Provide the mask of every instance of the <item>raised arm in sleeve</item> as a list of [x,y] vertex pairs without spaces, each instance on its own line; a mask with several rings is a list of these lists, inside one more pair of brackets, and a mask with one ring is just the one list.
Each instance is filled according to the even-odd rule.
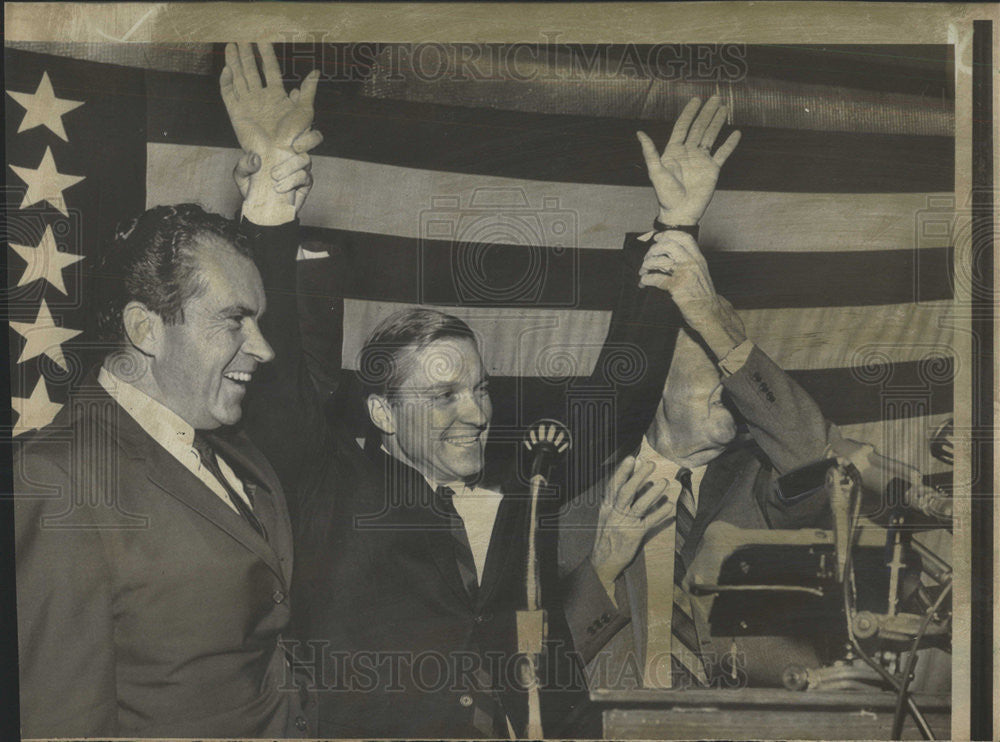
[[[773,465],[776,477],[821,459],[829,442],[841,437],[837,427],[827,420],[813,398],[762,351],[754,345],[744,365],[723,380],[723,384],[746,421],[753,437]],[[793,504],[780,501],[773,488],[767,494],[767,499],[759,504],[772,527],[794,528],[820,524],[828,509],[822,492]]]
[[331,452],[332,440],[318,395],[309,375],[302,348],[297,302],[296,271],[296,256],[298,248],[298,222],[292,222],[276,227],[260,227],[244,219],[241,228],[250,239],[256,264],[261,274],[267,299],[266,310],[260,321],[263,334],[275,352],[275,358],[257,370],[243,406],[243,424],[246,431],[272,464],[289,499],[289,507],[293,513],[316,471]]

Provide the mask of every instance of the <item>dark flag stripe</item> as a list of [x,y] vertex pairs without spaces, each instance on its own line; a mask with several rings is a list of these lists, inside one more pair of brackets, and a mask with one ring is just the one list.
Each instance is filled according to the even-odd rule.
[[[649,183],[635,137],[636,128],[642,128],[659,141],[666,139],[673,122],[655,122],[519,112],[373,99],[349,95],[332,84],[321,87],[317,96],[315,126],[329,136],[314,153],[414,168],[547,181],[643,186]],[[811,193],[940,192],[953,190],[953,138],[940,136],[916,136],[741,127],[744,139],[722,173],[718,189]],[[149,141],[227,147],[235,145],[214,78],[177,73],[149,72]]]
[[[308,227],[305,231],[307,249],[331,251],[334,259],[330,267],[345,297],[408,303],[491,307],[538,306],[583,309],[609,309],[615,301],[617,283],[607,280],[620,266],[618,250],[549,248],[518,245],[457,243]],[[950,249],[924,248],[917,251],[892,250],[807,253],[773,252],[743,253],[708,253],[706,257],[716,288],[739,309],[884,305],[952,299]],[[371,271],[371,265],[393,266],[391,271]]]

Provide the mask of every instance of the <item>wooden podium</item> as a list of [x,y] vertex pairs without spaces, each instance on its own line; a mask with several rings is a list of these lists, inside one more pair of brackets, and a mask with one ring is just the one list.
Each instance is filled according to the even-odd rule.
[[[760,688],[741,689],[635,690],[592,690],[589,697],[601,715],[604,739],[656,739],[660,740],[723,739],[786,739],[889,740],[896,700],[894,694],[882,691],[860,692],[815,692]],[[951,700],[949,696],[913,694],[914,699],[938,740],[951,738]],[[921,734],[908,716],[903,729],[903,739],[921,739]]]

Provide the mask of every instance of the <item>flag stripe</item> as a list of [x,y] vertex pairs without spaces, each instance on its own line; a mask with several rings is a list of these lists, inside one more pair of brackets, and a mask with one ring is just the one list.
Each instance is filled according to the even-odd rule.
[[[568,216],[575,227],[565,243],[580,248],[618,249],[624,233],[649,229],[657,209],[651,186],[615,186],[523,180],[398,167],[333,157],[313,157],[314,188],[302,212],[303,224],[419,239],[428,219],[456,212],[455,202],[465,212],[475,211],[469,202],[487,199],[485,208],[527,215]],[[861,193],[807,194],[742,191],[717,191],[702,221],[700,242],[706,250],[806,252],[888,250],[912,250],[928,241],[917,233],[920,216],[953,195],[937,193]],[[239,197],[232,183],[232,169],[241,151],[231,148],[149,143],[149,206],[195,200],[217,212],[231,214],[239,207]],[[393,208],[372,208],[391,193]]]
[[[657,141],[666,141],[673,122],[655,122],[508,111],[351,97],[328,87],[319,92],[314,126],[329,135],[315,153],[421,169],[535,180],[637,186],[645,186],[648,180],[635,137],[636,128],[644,129]],[[953,138],[949,137],[814,131],[742,126],[743,140],[720,176],[718,189],[810,193],[944,192],[953,190],[954,172]],[[228,147],[235,145],[214,79],[177,73],[148,72],[150,142]]]
[[[307,250],[329,245],[337,256],[330,268],[351,271],[342,286],[346,296],[398,302],[494,307],[525,306],[601,309],[612,307],[619,287],[608,279],[620,270],[619,250],[563,250],[500,244],[466,244],[310,229],[305,232]],[[861,306],[943,301],[951,298],[949,249],[928,248],[918,252],[884,251],[807,254],[770,252],[754,253],[708,253],[706,257],[715,287],[739,309]],[[390,271],[370,271],[370,265],[392,266]],[[515,232],[516,224],[506,234]]]
[[[424,49],[419,56],[388,50],[379,55],[363,89],[370,97],[481,108],[652,120],[674,121],[689,98],[722,94],[734,120],[745,126],[914,134],[952,135],[954,95],[947,78],[949,46],[927,51],[935,66],[934,73],[923,75],[920,89],[904,85],[908,80],[897,75],[887,87],[881,75],[849,73],[864,55],[857,49],[837,54],[824,50],[772,49],[758,46],[704,45],[699,50],[703,68],[719,75],[684,75],[685,65],[694,67],[692,46],[665,45],[636,47],[636,56],[623,58],[621,48],[593,45],[557,46],[535,59],[504,55],[511,47],[461,49],[451,44],[436,49]],[[804,80],[786,79],[789,68],[775,60],[795,56],[809,71]],[[619,62],[637,58],[651,67],[646,76],[637,76],[632,69],[622,70]],[[906,52],[888,52],[867,57],[884,68],[888,57]],[[876,92],[863,88],[874,79],[885,86]],[[440,72],[430,77],[424,74],[428,67]],[[748,69],[758,76],[741,75]],[[816,73],[822,64],[826,75]]]
[[[749,336],[782,368],[802,370],[920,361],[954,354],[950,332],[940,320],[948,315],[950,303],[926,306],[904,305],[826,310],[752,310],[741,313]],[[479,333],[490,373],[504,375],[589,375],[592,370],[609,327],[610,311],[576,310],[537,307],[524,309],[459,306],[439,308],[462,318]],[[371,330],[390,313],[417,305],[380,301],[347,299],[344,304],[344,326],[343,355],[345,365],[350,367]],[[310,291],[307,295],[313,301],[320,292]],[[561,364],[572,364],[572,370],[561,369]],[[300,274],[300,283],[309,279]]]
[[[892,367],[880,366],[875,371],[884,372],[892,379],[891,386],[884,387],[857,381],[853,369],[829,369],[802,371],[790,371],[789,375],[813,397],[826,417],[835,424],[844,426],[866,424],[865,430],[878,431],[887,421],[886,410],[883,404],[887,389],[905,388],[907,384],[923,384],[924,388],[920,403],[924,407],[914,408],[914,418],[948,414],[952,408],[953,399],[950,375],[941,382],[925,384],[921,381],[917,363],[902,363]],[[493,376],[490,383],[493,402],[492,425],[498,429],[517,430],[532,422],[533,400],[551,398],[554,389],[565,390],[563,385],[554,386],[550,381],[539,377]],[[360,389],[356,371],[346,371],[353,378],[350,382],[355,389]],[[897,451],[893,457],[912,457],[916,454]],[[942,366],[951,366],[951,359],[941,359]],[[879,433],[872,436],[876,442],[883,439]]]

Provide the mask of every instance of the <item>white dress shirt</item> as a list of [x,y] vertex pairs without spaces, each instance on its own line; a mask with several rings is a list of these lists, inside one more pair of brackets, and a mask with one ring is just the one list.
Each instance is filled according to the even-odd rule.
[[428,479],[428,483],[435,491],[438,486],[446,486],[453,490],[454,494],[452,499],[455,509],[463,523],[475,563],[477,574],[477,582],[481,584],[486,560],[499,507],[503,497],[501,493],[481,487],[471,487],[460,481],[438,485]]
[[[197,477],[229,507],[238,512],[224,487],[210,471],[202,465],[200,456],[193,446],[195,430],[174,412],[135,387],[112,374],[102,367],[99,372],[98,381],[108,393],[155,441]],[[216,456],[219,467],[231,487],[251,506],[250,500],[245,493],[243,483],[221,456]]]

